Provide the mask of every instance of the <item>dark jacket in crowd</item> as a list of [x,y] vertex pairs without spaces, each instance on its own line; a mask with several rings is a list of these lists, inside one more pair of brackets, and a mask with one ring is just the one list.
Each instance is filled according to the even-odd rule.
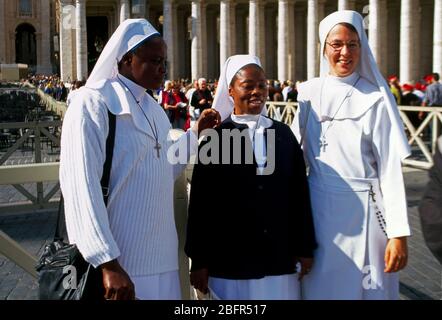
[[[195,90],[195,91],[192,95],[191,102],[191,106],[195,107],[196,109],[200,109],[201,112],[206,109],[211,108],[213,99],[212,95],[209,89],[207,89],[203,91],[201,90]],[[206,103],[201,105],[199,101],[203,99],[207,100],[206,101]]]
[[[246,130],[247,126],[233,122],[229,116],[216,130],[220,140],[218,158],[220,164],[207,164],[197,163],[194,168],[192,180],[185,252],[192,260],[192,271],[207,267],[210,276],[231,279],[256,279],[268,276],[295,273],[295,256],[312,257],[316,244],[305,165],[302,151],[290,128],[283,123],[273,120],[272,126],[266,130],[265,135],[271,130],[275,130],[275,140],[273,144],[269,141],[267,147],[267,158],[274,149],[275,159],[275,169],[272,175],[257,175],[257,165],[255,160],[250,164],[245,164],[245,139],[250,139],[247,132],[241,143],[242,164],[221,164],[223,153],[221,133],[226,129]],[[199,147],[208,149],[210,138]],[[232,143],[230,149],[230,163],[233,161]]]

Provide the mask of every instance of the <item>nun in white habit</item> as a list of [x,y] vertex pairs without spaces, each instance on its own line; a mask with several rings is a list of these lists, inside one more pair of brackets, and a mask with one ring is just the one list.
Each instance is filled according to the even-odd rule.
[[410,231],[401,162],[410,152],[396,104],[385,81],[379,71],[368,44],[361,15],[353,11],[338,11],[329,15],[320,23],[321,61],[320,77],[307,81],[299,86],[299,112],[292,128],[298,138],[303,140],[303,149],[309,168],[309,182],[318,247],[315,252],[315,263],[309,275],[304,278],[302,285],[304,299],[397,299],[399,293],[398,272],[407,264],[407,248],[406,237],[410,236]]
[[[166,46],[159,34],[145,19],[127,19],[119,26],[106,45],[84,87],[72,93],[69,107],[64,119],[61,142],[60,183],[65,201],[66,225],[70,242],[76,244],[86,261],[102,271],[106,299],[180,299],[181,295],[178,273],[178,242],[173,209],[173,195],[174,179],[185,169],[186,161],[173,165],[168,158],[168,149],[174,144],[169,137],[170,123],[164,111],[146,91],[150,89],[156,89],[162,85],[165,73]],[[104,203],[100,184],[106,152],[106,140],[109,130],[108,111],[116,116],[116,129],[107,208]],[[196,151],[198,131],[195,127],[180,138],[177,143],[190,144],[190,151],[179,157],[186,160]],[[199,120],[199,130],[215,125],[216,112],[212,110],[202,115],[203,120]]]
[[[311,268],[313,251],[316,245],[304,161],[301,148],[289,127],[281,122],[275,121],[263,115],[268,92],[266,79],[258,58],[250,55],[238,55],[228,58],[223,67],[214,101],[214,108],[220,112],[223,121],[209,141],[204,141],[200,146],[200,157],[209,145],[215,147],[211,151],[215,158],[211,163],[197,163],[194,168],[190,198],[185,251],[192,260],[191,281],[195,288],[205,293],[209,288],[216,297],[229,300],[270,299],[300,299],[299,280]],[[235,131],[245,133],[245,138],[238,148],[234,145],[225,145],[226,135]],[[254,152],[254,161],[244,161],[243,154]],[[296,274],[296,262],[300,261],[300,273]],[[232,159],[242,159],[241,163],[232,163]],[[211,188],[208,194],[207,185]]]

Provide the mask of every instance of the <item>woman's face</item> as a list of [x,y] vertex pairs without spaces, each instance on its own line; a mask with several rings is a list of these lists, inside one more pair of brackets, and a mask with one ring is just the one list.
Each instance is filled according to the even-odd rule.
[[173,85],[173,89],[174,93],[178,93],[179,92],[181,88],[180,84],[176,83]]
[[360,57],[360,42],[358,34],[347,27],[339,24],[332,28],[327,37],[325,46],[324,53],[330,64],[330,74],[339,77],[343,77],[351,75],[356,69],[359,63]]
[[234,78],[234,82],[229,86],[229,95],[234,99],[234,108],[235,114],[260,114],[265,104],[268,95],[267,82],[264,72],[260,67],[253,65],[249,65],[239,71]]

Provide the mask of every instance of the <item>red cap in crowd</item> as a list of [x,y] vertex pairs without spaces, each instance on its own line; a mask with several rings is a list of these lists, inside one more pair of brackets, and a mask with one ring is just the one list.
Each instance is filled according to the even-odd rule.
[[430,83],[433,79],[433,75],[429,74],[431,75],[426,75],[424,78],[424,79],[426,83]]
[[426,90],[426,86],[420,82],[417,82],[415,86],[416,91],[417,90],[424,91]]
[[410,84],[407,83],[402,86],[403,91],[412,91],[414,90],[414,86]]

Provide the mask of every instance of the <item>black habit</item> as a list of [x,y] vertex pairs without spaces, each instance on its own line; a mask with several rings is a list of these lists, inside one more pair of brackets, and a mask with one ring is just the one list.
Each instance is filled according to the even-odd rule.
[[[219,164],[196,164],[193,173],[191,188],[185,252],[192,260],[192,270],[208,268],[209,276],[230,279],[257,279],[267,276],[291,274],[296,270],[295,257],[312,257],[316,244],[305,165],[302,151],[294,135],[287,125],[274,120],[272,126],[265,131],[265,137],[269,130],[274,130],[276,139],[273,143],[267,141],[267,157],[275,150],[275,169],[272,175],[257,175],[256,162],[248,164],[222,164],[222,145],[221,131],[227,129],[248,130],[247,125],[235,123],[229,116],[216,130],[220,141]],[[247,133],[241,143],[242,159],[244,163],[245,139],[250,139]],[[210,141],[201,143],[199,150]],[[233,156],[230,151],[230,163]]]

